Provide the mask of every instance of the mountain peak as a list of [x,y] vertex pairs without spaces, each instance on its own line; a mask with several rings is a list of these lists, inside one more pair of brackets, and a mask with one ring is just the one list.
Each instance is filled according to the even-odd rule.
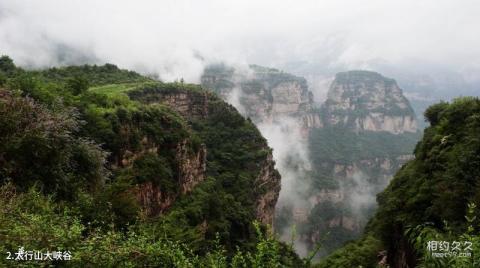
[[340,72],[336,74],[335,79],[337,82],[346,81],[350,82],[354,82],[379,81],[383,81],[386,83],[396,83],[395,80],[384,76],[381,74],[373,71],[363,70],[350,70],[352,71]]
[[339,125],[354,129],[356,131],[366,130],[373,131],[387,131],[396,134],[407,132],[416,132],[417,126],[413,109],[394,79],[388,78],[376,72],[359,70],[338,73],[335,78],[330,87],[325,104],[323,106],[323,115],[327,125]]

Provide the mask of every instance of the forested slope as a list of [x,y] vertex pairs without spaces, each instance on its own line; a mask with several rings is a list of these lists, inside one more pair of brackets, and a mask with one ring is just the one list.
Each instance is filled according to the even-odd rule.
[[[374,267],[379,263],[389,264],[393,267],[414,267],[418,266],[435,267],[479,267],[478,210],[474,209],[480,201],[479,179],[480,171],[480,99],[471,97],[456,98],[452,103],[441,102],[428,108],[424,116],[431,125],[425,129],[423,139],[416,145],[415,158],[403,166],[386,189],[377,198],[379,205],[378,211],[368,224],[363,238],[350,243],[321,262],[320,267],[355,267],[359,265]],[[454,241],[462,243],[458,256],[465,250],[465,245],[473,243],[469,257],[458,257],[432,258],[432,251],[427,250],[428,241],[445,241],[452,245]]]
[[[45,251],[59,250],[72,252],[72,261],[47,260],[42,263],[63,266],[122,267],[156,266],[161,267],[236,267],[284,264],[290,266],[302,265],[290,247],[275,240],[267,230],[273,219],[273,211],[280,188],[280,177],[274,166],[270,148],[255,126],[243,117],[231,106],[199,86],[181,82],[165,83],[108,64],[101,66],[74,66],[28,71],[16,67],[8,57],[2,56],[0,63],[0,252],[17,252],[21,246],[26,250]],[[20,264],[2,257],[0,263],[7,265]],[[28,266],[34,262],[23,261]]]

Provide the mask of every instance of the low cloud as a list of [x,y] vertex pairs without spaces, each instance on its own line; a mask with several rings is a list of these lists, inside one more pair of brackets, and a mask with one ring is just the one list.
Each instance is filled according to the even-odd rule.
[[432,66],[442,66],[462,73],[470,80],[478,81],[478,72],[480,64],[480,37],[475,34],[480,23],[480,1],[468,0],[460,2],[451,0],[401,1],[370,0],[361,2],[352,0],[256,1],[252,0],[232,1],[213,0],[199,1],[177,0],[154,1],[74,0],[70,1],[52,0],[2,0],[0,4],[0,53],[11,55],[22,66],[39,67],[66,64],[109,62],[145,73],[157,74],[164,80],[184,79],[190,82],[197,82],[206,63],[217,61],[225,61],[229,63],[252,63],[296,70],[300,73],[306,73],[302,66],[308,69],[308,73],[323,73],[333,70],[353,68],[372,68],[372,62],[382,61],[393,64],[425,62]]

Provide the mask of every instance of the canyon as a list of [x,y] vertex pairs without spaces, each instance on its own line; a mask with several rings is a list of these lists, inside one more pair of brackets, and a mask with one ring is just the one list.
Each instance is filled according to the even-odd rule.
[[405,163],[413,158],[413,147],[420,136],[417,126],[416,115],[395,80],[370,71],[350,71],[337,74],[331,84],[326,99],[323,103],[316,103],[305,79],[276,69],[251,65],[247,68],[239,68],[218,64],[206,68],[202,77],[202,86],[212,90],[237,108],[246,118],[250,118],[259,128],[274,150],[275,159],[282,178],[282,190],[276,209],[274,228],[285,241],[290,241],[290,228],[296,226],[298,236],[296,240],[297,252],[303,256],[320,241],[325,244],[319,255],[325,255],[339,247],[348,240],[358,237],[376,208],[375,196],[385,188],[396,172]]

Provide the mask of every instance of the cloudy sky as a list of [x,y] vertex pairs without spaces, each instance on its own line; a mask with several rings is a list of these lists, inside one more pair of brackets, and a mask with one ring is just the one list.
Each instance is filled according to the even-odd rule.
[[362,1],[332,0],[292,1],[270,0],[265,1],[253,0],[228,1],[224,0],[166,0],[160,1],[84,0],[80,1],[66,0],[0,0],[0,53],[10,55],[19,65],[36,67],[88,62],[101,63],[108,62],[146,73],[158,74],[162,79],[171,80],[183,77],[188,81],[197,82],[205,63],[217,61],[225,61],[233,63],[256,63],[276,67],[307,66],[308,72],[326,69],[365,68],[378,63],[402,66],[426,66],[457,71],[469,79],[478,79],[477,74],[480,69],[480,0],[406,0],[396,1],[374,0]]

